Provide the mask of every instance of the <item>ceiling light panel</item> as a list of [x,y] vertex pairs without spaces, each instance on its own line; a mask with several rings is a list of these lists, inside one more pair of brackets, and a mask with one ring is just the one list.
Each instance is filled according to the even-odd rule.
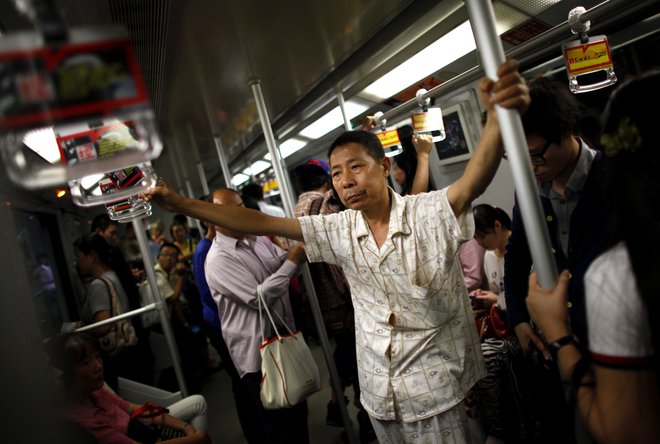
[[387,99],[418,81],[425,78],[477,48],[469,22],[465,22],[460,25],[388,73],[365,88],[364,92],[370,96],[378,98],[382,101]]
[[[317,139],[324,136],[331,131],[344,124],[343,116],[339,107],[335,107],[335,108],[301,131],[299,135],[312,139]],[[370,107],[366,104],[352,100],[345,101],[345,111],[349,120],[357,116],[366,111]]]
[[232,181],[233,186],[239,186],[245,182],[249,179],[249,176],[240,173],[233,176]]
[[271,165],[270,163],[262,160],[258,160],[244,170],[243,171],[242,173],[248,176],[252,176],[256,175],[269,168]]
[[[285,158],[300,150],[305,147],[307,143],[299,139],[293,138],[287,140],[279,145],[280,153],[282,158]],[[270,157],[269,153],[267,157]]]

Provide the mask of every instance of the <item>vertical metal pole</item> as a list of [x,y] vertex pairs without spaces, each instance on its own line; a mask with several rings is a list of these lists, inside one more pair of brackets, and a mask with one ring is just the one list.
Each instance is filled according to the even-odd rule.
[[226,155],[223,149],[222,142],[220,136],[216,134],[213,138],[221,168],[225,181],[226,188],[235,189],[235,187],[233,183],[231,174],[226,157]]
[[[173,155],[171,155],[167,157],[169,157],[171,165],[171,167],[175,174],[176,186],[178,193],[184,195],[181,179],[180,173]],[[176,151],[176,149],[173,150]]]
[[252,89],[255,99],[265,138],[272,163],[278,183],[284,208],[288,216],[292,217],[294,208],[291,190],[287,178],[289,177],[283,167],[284,164],[272,130],[261,88],[261,83],[259,79],[254,79],[249,82]]
[[[358,444],[358,439],[348,414],[347,405],[343,402],[341,381],[335,365],[317,296],[308,265],[304,263],[302,267],[303,278],[308,296],[311,310],[324,354],[325,359],[336,395],[338,406],[347,432],[347,436],[350,444]],[[273,134],[262,93],[259,79],[248,82],[252,88],[266,141],[280,189],[283,203],[288,217],[293,217],[293,197],[288,180],[288,176],[284,174],[283,162]]]
[[197,165],[197,168],[200,179],[202,186],[203,193],[208,196],[210,192],[204,169],[203,163],[199,162]]
[[[495,106],[506,151],[508,155],[517,195],[534,265],[539,278],[539,283],[545,288],[553,288],[557,281],[558,274],[556,264],[551,251],[550,237],[543,216],[542,206],[538,195],[532,166],[526,146],[526,140],[518,111]],[[497,79],[496,71],[505,58],[500,38],[496,30],[493,10],[490,0],[467,0],[465,1],[480,57],[487,76],[492,79]]]
[[[181,191],[180,194],[186,195],[192,199],[196,199],[196,197],[193,193],[192,187],[188,176],[188,172],[186,171],[184,159],[181,154],[181,150],[184,145],[181,143],[180,134],[175,132],[174,137],[176,141],[176,147],[180,149],[175,149],[176,157],[177,155],[178,165],[174,164],[172,166],[176,172],[180,167],[182,173],[186,189],[186,192]],[[203,232],[201,228],[201,223],[199,220],[191,218],[190,216],[186,216],[188,227],[196,224],[200,234],[200,236]],[[173,124],[171,128],[174,128]]]
[[[222,142],[218,133],[217,123],[213,116],[212,107],[210,101],[210,97],[199,59],[198,50],[196,46],[192,45],[188,45],[188,51],[192,58],[196,76],[200,89],[201,96],[209,126],[213,134],[214,143],[218,157],[221,169],[225,182],[225,186],[231,189],[235,189],[232,179],[226,156],[223,150]],[[206,190],[205,194],[210,194]]]
[[143,261],[149,285],[156,304],[162,329],[172,358],[175,373],[182,396],[187,398],[188,392],[180,361],[180,357],[169,318],[166,303],[158,287],[154,267],[150,259],[151,257],[149,248],[142,219],[138,218],[131,220],[140,249],[143,258],[150,258]]
[[[196,199],[196,197],[193,192],[192,186],[188,178],[186,178],[185,181],[186,186],[188,195],[191,199]],[[204,232],[202,228],[201,221],[195,217],[194,221],[197,227],[200,236],[202,236]]]
[[344,123],[344,128],[348,131],[352,130],[351,124],[346,112],[346,107],[344,98],[342,90],[340,85],[336,85],[335,90],[337,97],[338,104],[341,111]]
[[187,127],[188,136],[190,141],[190,144],[193,149],[196,161],[197,161],[196,165],[199,177],[203,192],[205,195],[209,195],[209,189],[207,180],[197,143],[192,126],[193,125],[188,124]]

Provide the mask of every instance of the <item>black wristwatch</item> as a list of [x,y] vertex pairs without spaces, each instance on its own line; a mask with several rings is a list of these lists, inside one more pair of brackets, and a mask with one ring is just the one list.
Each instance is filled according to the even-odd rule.
[[579,345],[579,341],[575,335],[567,335],[547,345],[552,358],[556,361],[559,349],[566,345],[572,344],[577,347]]

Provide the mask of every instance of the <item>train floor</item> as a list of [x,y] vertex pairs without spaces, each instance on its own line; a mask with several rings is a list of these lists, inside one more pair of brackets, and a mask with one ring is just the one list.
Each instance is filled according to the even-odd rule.
[[[242,444],[246,442],[243,436],[235,409],[231,386],[231,381],[226,372],[220,370],[205,378],[201,393],[206,398],[209,413],[208,420],[209,431],[214,443],[231,444]],[[343,428],[328,426],[326,422],[327,403],[330,399],[331,393],[329,382],[329,373],[324,359],[322,347],[315,340],[306,340],[319,367],[323,384],[322,390],[308,398],[308,422],[310,443],[319,444],[341,444],[348,442],[342,438]],[[486,440],[483,431],[476,421],[470,420],[471,444],[481,444]],[[357,409],[353,403],[353,392],[351,386],[345,390],[345,395],[349,398],[348,411],[357,435]],[[335,348],[331,339],[331,349]],[[213,347],[209,347],[210,351],[214,353]],[[370,443],[378,443],[376,439]],[[214,359],[218,359],[216,354]]]
[[[232,444],[242,444],[246,442],[243,436],[235,409],[231,386],[231,380],[225,371],[221,370],[208,377],[204,382],[201,394],[206,398],[209,413],[208,420],[209,431],[215,443]],[[322,390],[308,398],[308,421],[310,442],[316,444],[338,444],[346,442],[342,440],[342,434],[343,428],[326,425],[327,404],[330,399],[331,393],[329,382],[329,373],[325,363],[322,347],[313,340],[307,340],[309,346],[319,367],[323,384]],[[357,410],[353,404],[353,389],[349,387],[344,394],[350,399],[348,406],[350,416],[357,434]],[[334,348],[333,343],[330,348]]]

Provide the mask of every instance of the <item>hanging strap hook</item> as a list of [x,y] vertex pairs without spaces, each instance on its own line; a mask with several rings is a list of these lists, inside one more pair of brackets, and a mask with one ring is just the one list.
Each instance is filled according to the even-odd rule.
[[383,112],[379,111],[374,114],[374,123],[382,130],[380,131],[385,131],[386,129],[386,125],[387,119],[382,116],[384,116]]
[[431,100],[430,98],[424,98],[424,94],[426,94],[427,90],[423,88],[420,88],[416,93],[416,99],[419,105],[423,112],[428,112],[428,110]]
[[577,34],[579,37],[582,44],[588,43],[589,38],[587,34],[590,29],[591,24],[590,20],[584,21],[580,18],[587,10],[583,7],[580,6],[573,9],[569,12],[567,21],[571,28],[572,33]]

